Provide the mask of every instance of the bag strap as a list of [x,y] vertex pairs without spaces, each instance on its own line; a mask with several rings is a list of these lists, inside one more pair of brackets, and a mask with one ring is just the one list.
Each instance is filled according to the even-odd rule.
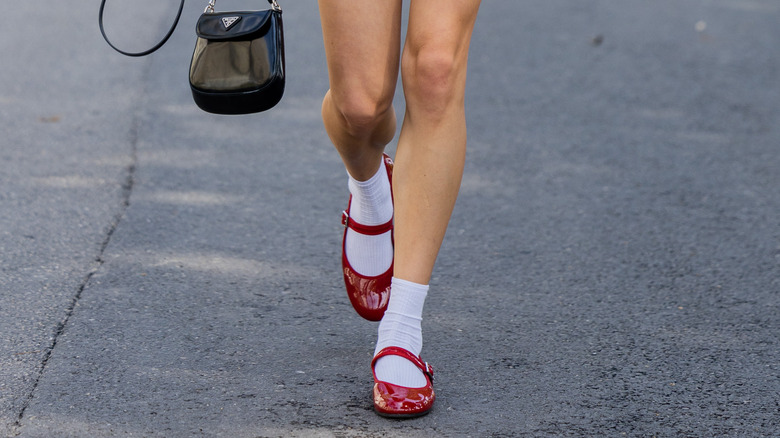
[[[215,11],[215,6],[216,0],[209,0],[208,4],[204,12],[205,13],[214,13]],[[271,4],[273,10],[278,12],[282,12],[282,8],[278,4],[277,0],[268,0],[268,3]]]
[[103,37],[109,46],[118,52],[124,55],[134,57],[146,56],[154,52],[164,45],[173,33],[181,16],[185,1],[186,0],[181,0],[177,14],[174,22],[162,40],[150,49],[139,52],[129,52],[121,50],[111,43],[106,34],[104,29],[103,18],[106,0],[101,0],[101,3],[99,11],[99,25],[101,33]]
[[[99,28],[104,39],[111,48],[124,55],[132,57],[139,57],[148,55],[156,51],[166,43],[173,33],[178,23],[182,13],[185,1],[186,0],[181,0],[175,20],[166,34],[163,39],[151,48],[140,52],[129,52],[121,50],[111,43],[105,32],[103,20],[105,4],[107,0],[101,0],[101,3],[99,11]],[[204,13],[213,13],[216,0],[210,0],[208,5]],[[281,11],[281,7],[278,5],[277,0],[267,0],[274,10]]]

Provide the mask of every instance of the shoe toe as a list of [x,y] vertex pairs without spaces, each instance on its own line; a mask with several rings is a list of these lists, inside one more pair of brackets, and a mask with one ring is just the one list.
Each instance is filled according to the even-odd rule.
[[435,399],[435,394],[430,383],[425,387],[419,388],[408,388],[381,381],[375,383],[373,390],[374,406],[375,410],[379,415],[398,418],[406,418],[420,416],[428,413],[432,407]]
[[373,321],[381,321],[388,304],[390,295],[392,272],[392,266],[385,274],[375,277],[366,277],[359,274],[345,261],[343,265],[344,279],[348,296],[352,305],[359,315],[368,320]]

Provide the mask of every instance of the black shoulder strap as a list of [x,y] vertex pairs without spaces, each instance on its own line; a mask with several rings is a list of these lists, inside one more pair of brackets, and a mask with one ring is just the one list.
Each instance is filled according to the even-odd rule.
[[181,0],[177,14],[174,22],[167,33],[162,40],[150,49],[140,52],[127,52],[119,49],[110,42],[104,30],[103,17],[106,0],[101,0],[101,3],[99,13],[99,25],[101,33],[108,45],[118,52],[124,55],[134,57],[146,56],[154,52],[164,45],[173,33],[178,23],[181,16],[185,1],[186,0]]

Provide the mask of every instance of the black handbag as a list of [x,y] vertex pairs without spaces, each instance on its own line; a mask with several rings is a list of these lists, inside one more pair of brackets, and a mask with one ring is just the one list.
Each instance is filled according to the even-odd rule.
[[[194,102],[205,111],[218,114],[245,114],[265,111],[276,105],[282,98],[285,86],[285,65],[282,11],[276,0],[267,0],[271,5],[270,9],[261,11],[215,12],[215,0],[210,0],[206,9],[199,19],[196,26],[197,40],[190,65],[189,80]],[[184,0],[182,0],[175,21],[166,35],[157,45],[146,51],[133,53],[123,51],[114,46],[108,39],[103,28],[103,11],[106,0],[101,0],[99,19],[101,33],[111,47],[128,56],[143,56],[154,52],[164,44],[174,31],[182,12]]]

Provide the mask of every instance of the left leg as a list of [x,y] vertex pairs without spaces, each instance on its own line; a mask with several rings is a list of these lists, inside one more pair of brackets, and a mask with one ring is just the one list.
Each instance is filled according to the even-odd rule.
[[394,176],[396,257],[394,277],[422,284],[428,283],[459,190],[464,164],[466,144],[466,131],[464,98],[469,44],[480,0],[413,0],[410,7],[409,25],[402,57],[402,76],[406,110],[396,154],[396,164]]
[[[481,0],[411,0],[409,23],[402,59],[401,73],[406,101],[406,111],[397,149],[393,185],[395,204],[395,268],[389,304],[381,323],[375,355],[388,347],[400,347],[418,356],[422,347],[421,318],[423,305],[432,271],[458,194],[465,159],[466,135],[464,100],[468,52],[473,27]],[[407,400],[423,414],[433,402],[433,393],[429,382],[417,363],[398,355],[379,356],[374,369],[378,380],[407,388],[422,388],[421,394],[429,394],[424,402]],[[392,400],[401,399],[406,390],[387,386],[375,388],[375,405],[378,410],[391,411]]]

